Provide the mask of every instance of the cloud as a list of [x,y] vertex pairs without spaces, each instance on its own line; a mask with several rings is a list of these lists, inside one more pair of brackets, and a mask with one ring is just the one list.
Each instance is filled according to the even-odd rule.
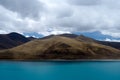
[[4,7],[10,10],[19,14],[23,17],[28,17],[35,18],[39,17],[39,13],[44,9],[43,4],[37,0],[0,0],[0,4]]
[[105,35],[109,35],[115,37],[120,38],[120,0],[63,0],[65,1],[61,0],[0,0],[0,24],[0,32],[2,33],[16,31],[21,33],[26,32],[35,32],[40,33],[45,35],[52,34],[57,34],[67,32],[71,33],[74,32],[91,32],[98,31]]
[[69,3],[74,5],[78,5],[82,6],[81,5],[85,6],[88,5],[86,6],[96,5],[100,4],[101,0],[86,0],[88,1],[84,0],[68,0]]
[[105,41],[114,42],[120,42],[120,40],[114,39],[112,39],[106,38]]

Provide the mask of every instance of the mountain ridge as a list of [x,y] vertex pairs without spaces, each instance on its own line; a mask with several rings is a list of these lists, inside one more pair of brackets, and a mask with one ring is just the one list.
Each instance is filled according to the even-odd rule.
[[[50,38],[54,36],[61,36],[71,38],[74,38],[80,41],[90,42],[94,42],[100,44],[112,47],[118,49],[120,49],[120,42],[113,42],[105,41],[101,41],[88,37],[87,37],[83,35],[69,34],[62,34],[58,35],[50,35],[39,39],[46,39]],[[73,36],[74,36],[75,37],[73,37]]]
[[[30,41],[33,40],[38,39],[38,38],[30,37],[26,37],[22,35],[15,32],[11,32],[13,33],[5,34],[0,34],[0,50],[5,49],[7,49],[15,47]],[[96,42],[96,43],[104,45],[114,47],[112,48],[120,49],[120,42],[114,42],[102,41],[96,40],[92,38],[87,37],[83,35],[69,34],[65,33],[67,34],[52,35],[46,36],[42,38],[39,38],[40,39],[46,39],[56,36],[61,36],[70,38],[74,38],[80,41],[91,42]],[[25,38],[23,39],[21,40],[21,38]],[[17,34],[19,36],[16,36]],[[13,36],[14,34],[15,36]],[[19,41],[20,39],[21,41]]]
[[[67,60],[76,59],[113,59],[120,58],[120,50],[107,46],[95,43],[91,42],[93,43],[88,43],[81,41],[79,41],[73,38],[71,38],[60,36],[53,36],[53,37],[46,39],[40,39],[34,40],[24,44],[8,50],[1,51],[0,54],[0,59],[7,58],[7,59],[24,60],[32,60],[30,59],[37,60],[35,59],[39,60],[44,59],[42,60],[47,59],[63,59]],[[6,54],[8,55],[5,55]]]
[[[35,39],[32,36],[32,40],[30,42],[29,38],[24,37],[24,36],[17,33],[9,33],[11,34],[3,35],[3,37],[7,37],[7,40],[5,42],[10,39],[14,45],[15,42],[20,42],[19,45],[15,45],[15,47],[12,47],[4,50],[0,50],[0,59],[4,59],[21,60],[50,60],[48,59],[54,60],[52,59],[58,60],[56,59],[64,60],[89,59],[120,59],[120,50],[116,48],[109,46],[107,45],[110,45],[108,41],[108,43],[103,43],[105,42],[100,43],[100,41],[87,37],[83,35],[68,34],[52,35],[43,38]],[[0,40],[3,40],[5,38],[1,38]],[[21,43],[22,41],[22,45]]]

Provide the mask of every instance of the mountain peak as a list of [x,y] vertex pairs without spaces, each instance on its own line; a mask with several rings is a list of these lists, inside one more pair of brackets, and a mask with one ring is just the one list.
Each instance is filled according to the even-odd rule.
[[79,36],[75,34],[71,34],[65,33],[67,34],[60,34],[59,36],[67,37],[71,38],[75,38]]
[[16,36],[20,36],[25,37],[23,35],[16,32],[12,32],[8,34],[5,35],[10,36],[12,37],[13,35],[15,37]]
[[51,35],[41,38],[42,39],[46,39],[57,36],[66,37],[71,38],[75,38],[79,36],[75,34],[70,34],[66,33],[64,34],[55,35]]
[[28,39],[24,36],[18,33],[14,32],[11,33],[6,35],[9,37],[9,38],[15,41],[24,42],[28,42],[30,40]]
[[8,34],[11,35],[15,34],[19,35],[20,34],[16,32],[12,32]]

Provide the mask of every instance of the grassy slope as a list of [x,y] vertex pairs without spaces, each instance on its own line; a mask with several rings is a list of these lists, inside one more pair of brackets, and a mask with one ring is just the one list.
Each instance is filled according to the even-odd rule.
[[115,58],[120,58],[120,51],[111,47],[106,46],[95,43],[91,42],[93,43],[87,42],[79,41],[75,39],[68,38],[66,37],[55,36],[47,39],[39,40],[34,40],[32,41],[17,47],[7,50],[1,51],[0,54],[0,58],[3,59],[7,58],[8,59],[101,59],[112,58],[110,59]]

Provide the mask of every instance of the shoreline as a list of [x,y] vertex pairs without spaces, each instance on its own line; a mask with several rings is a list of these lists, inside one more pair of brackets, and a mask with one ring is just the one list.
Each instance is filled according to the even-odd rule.
[[73,60],[69,60],[55,59],[50,60],[52,59],[48,60],[0,60],[0,62],[3,61],[17,62],[120,62],[120,59],[85,59]]

